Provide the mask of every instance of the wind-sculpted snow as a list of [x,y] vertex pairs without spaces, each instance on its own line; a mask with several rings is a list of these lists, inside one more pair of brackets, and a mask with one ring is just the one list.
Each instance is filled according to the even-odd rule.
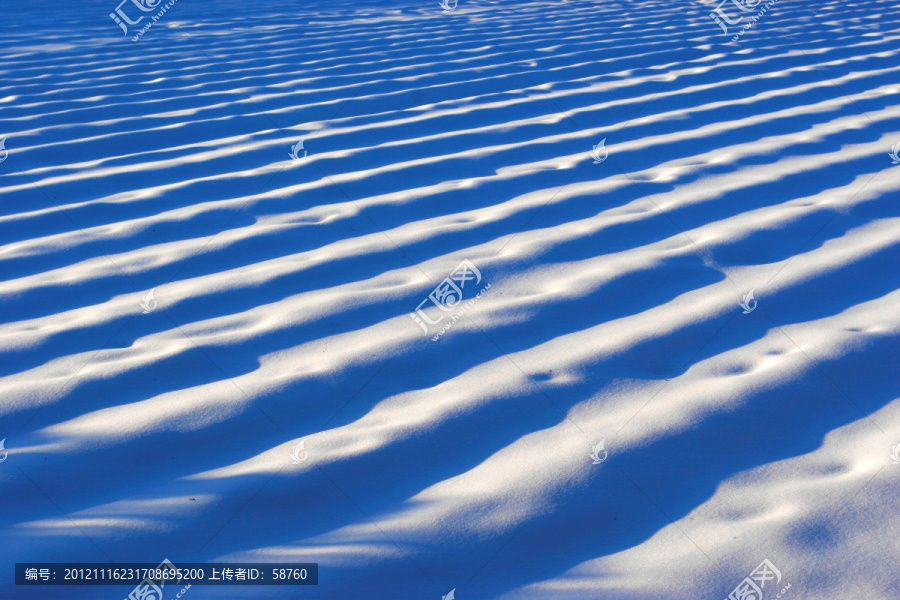
[[805,3],[779,0],[734,42],[710,16],[718,4],[608,1],[294,3],[179,0],[135,42],[111,17],[116,0],[76,5],[34,1],[4,8],[0,65],[0,316],[0,599],[122,599],[129,587],[27,587],[12,583],[15,562],[318,562],[319,584],[313,587],[192,587],[183,598],[606,599],[722,600],[766,558],[780,573],[762,597],[791,599],[899,598],[900,466],[900,165],[900,12],[888,1]]

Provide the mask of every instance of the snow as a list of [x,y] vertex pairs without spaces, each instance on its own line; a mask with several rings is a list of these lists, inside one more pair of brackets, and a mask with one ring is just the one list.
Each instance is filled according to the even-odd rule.
[[[215,3],[179,0],[135,43],[109,17],[117,3],[101,0],[64,4],[35,0],[6,7],[0,27],[0,131],[8,154],[0,164],[0,429],[7,459],[0,453],[0,599],[125,598],[130,586],[16,586],[15,562],[318,562],[318,586],[192,586],[183,599],[295,598],[495,599],[721,600],[767,558],[781,573],[762,598],[795,598],[896,600],[900,595],[900,510],[900,377],[900,170],[889,154],[900,142],[900,14],[888,0],[776,2],[734,43],[709,16],[719,2],[462,0],[450,11],[431,1]],[[462,302],[445,313],[427,298],[445,278],[464,284]],[[451,279],[465,259],[479,270],[479,280]],[[609,455],[597,465],[589,455],[602,439]],[[590,153],[603,138],[609,155],[598,164]]]

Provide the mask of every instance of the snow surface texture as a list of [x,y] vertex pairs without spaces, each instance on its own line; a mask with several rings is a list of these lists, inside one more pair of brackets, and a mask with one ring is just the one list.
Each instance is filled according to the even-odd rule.
[[[180,0],[135,43],[109,17],[117,1],[6,3],[0,26],[0,128],[8,154],[0,166],[0,434],[7,457],[0,465],[0,599],[122,599],[131,591],[122,587],[28,587],[12,585],[14,562],[294,561],[320,563],[318,587],[192,587],[183,599],[294,598],[487,599],[722,600],[765,558],[780,570],[782,581],[765,586],[764,598],[833,600],[900,598],[900,467],[889,454],[900,441],[900,169],[888,155],[900,139],[900,14],[894,1],[778,1],[735,43],[709,16],[716,4],[639,1],[460,1],[453,11],[428,1],[311,3]],[[472,262],[463,303],[444,313],[428,296],[464,259]],[[734,20],[741,12],[730,2],[721,8]]]

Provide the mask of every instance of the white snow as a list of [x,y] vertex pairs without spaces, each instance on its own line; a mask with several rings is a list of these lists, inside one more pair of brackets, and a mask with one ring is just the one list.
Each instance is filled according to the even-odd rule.
[[[7,457],[0,456],[0,599],[124,598],[130,586],[16,586],[15,562],[316,562],[320,567],[317,587],[192,586],[183,599],[305,598],[482,599],[722,600],[766,558],[782,573],[763,590],[763,599],[900,599],[900,464],[890,454],[900,447],[900,169],[888,155],[900,140],[900,14],[888,0],[777,2],[735,43],[708,15],[718,7],[736,19],[736,3],[593,0],[463,1],[447,12],[437,2],[178,2],[135,43],[108,16],[116,1],[90,0],[74,5],[35,0],[6,8],[0,27],[0,136],[9,155],[0,163],[0,429]],[[480,271],[449,313],[432,305],[428,295],[466,259]],[[595,165],[590,150],[604,138],[609,158]],[[422,331],[416,307],[443,321]],[[588,455],[602,439],[609,456],[598,465]],[[739,305],[752,289],[757,305],[747,314]],[[301,139],[306,157],[289,156]]]

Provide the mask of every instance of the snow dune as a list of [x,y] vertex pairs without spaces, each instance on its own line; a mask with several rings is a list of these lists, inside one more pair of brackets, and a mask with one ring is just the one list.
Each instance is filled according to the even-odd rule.
[[[900,171],[888,154],[900,140],[900,15],[890,1],[777,2],[736,44],[707,16],[717,5],[644,1],[468,2],[446,12],[436,2],[178,2],[135,43],[108,18],[116,3],[94,0],[67,7],[41,0],[10,6],[0,27],[0,130],[10,154],[0,165],[0,428],[9,457],[0,464],[0,599],[122,598],[131,590],[119,587],[16,587],[14,562],[256,561],[320,563],[318,587],[192,587],[184,598],[440,598],[454,588],[456,598],[722,599],[765,558],[778,566],[789,598],[899,598],[900,467],[889,454],[900,442]],[[491,285],[436,342],[410,315],[464,259],[481,272],[475,291]],[[597,165],[590,152],[604,138],[608,157]],[[602,440],[606,459],[594,465],[589,455]]]

